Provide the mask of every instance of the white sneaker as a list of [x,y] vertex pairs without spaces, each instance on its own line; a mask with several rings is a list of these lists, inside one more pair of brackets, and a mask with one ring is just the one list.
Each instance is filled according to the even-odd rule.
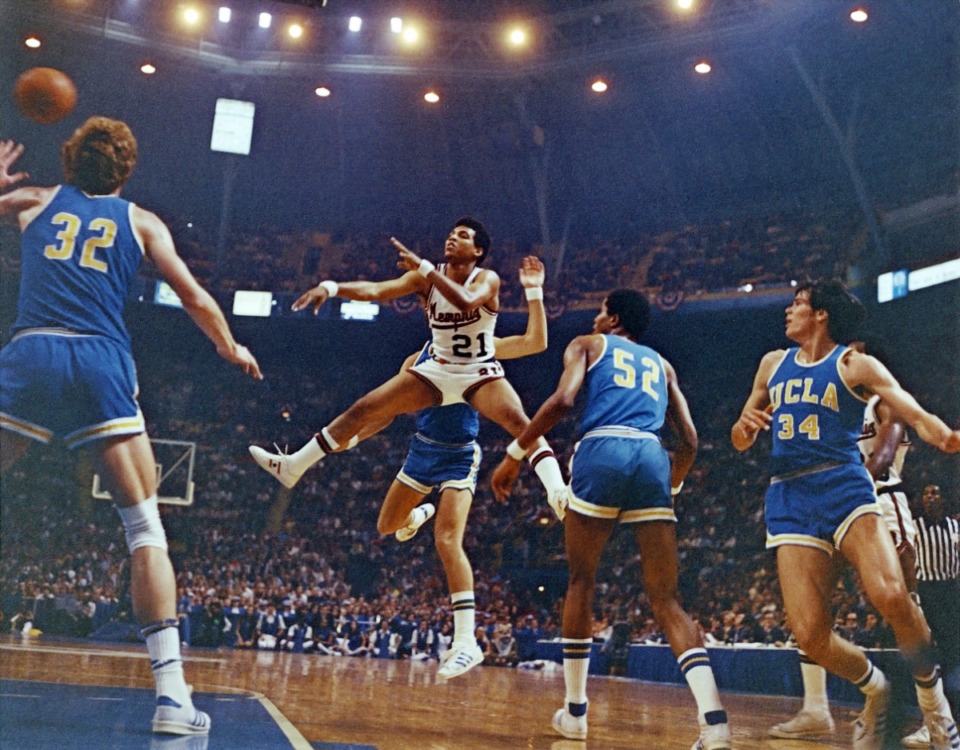
[[692,746],[691,750],[731,750],[731,735],[728,722],[711,726],[702,726],[700,736]]
[[421,526],[434,516],[436,509],[433,503],[425,503],[414,509],[415,520],[411,523],[395,532],[395,538],[400,542],[406,542],[413,538],[417,533]]
[[192,706],[183,706],[167,696],[159,696],[157,700],[157,705],[152,722],[153,733],[183,735],[197,735],[209,733],[211,726],[211,719],[206,713],[198,710]]
[[901,740],[901,746],[908,748],[913,748],[923,750],[929,750],[931,743],[930,733],[926,724],[922,724],[919,729]]
[[886,729],[887,710],[890,696],[890,685],[888,682],[882,690],[871,696],[866,697],[864,708],[854,724],[852,746],[854,750],[882,750]]
[[790,720],[775,725],[769,729],[768,733],[771,737],[790,739],[798,739],[817,738],[834,733],[835,727],[834,721],[828,711],[819,712],[807,711],[801,711]]
[[438,670],[437,676],[444,679],[450,679],[461,675],[483,662],[483,652],[475,642],[471,645],[453,645],[445,655],[445,660]]
[[565,708],[560,708],[554,714],[552,720],[552,728],[561,735],[568,739],[579,740],[585,740],[587,736],[587,721],[586,716],[575,717],[569,714]]
[[931,712],[924,715],[924,726],[928,731],[931,750],[960,750],[960,737],[956,724],[948,713],[944,714]]
[[257,446],[249,446],[249,452],[257,464],[287,488],[293,488],[304,473],[294,473],[289,466],[289,456],[284,453],[273,454]]

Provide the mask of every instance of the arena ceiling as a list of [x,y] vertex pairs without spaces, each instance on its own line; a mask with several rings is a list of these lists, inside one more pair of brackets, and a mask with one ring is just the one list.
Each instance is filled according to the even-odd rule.
[[[9,92],[18,71],[40,63],[62,68],[75,78],[82,94],[75,114],[55,126],[36,126],[18,115],[7,95],[0,103],[1,135],[27,142],[31,170],[38,179],[57,180],[56,146],[81,118],[96,112],[128,118],[142,141],[142,169],[131,186],[144,201],[216,231],[228,182],[232,195],[231,227],[292,226],[431,232],[465,210],[479,213],[502,235],[533,241],[624,235],[758,211],[816,212],[840,206],[886,211],[957,191],[960,158],[960,3],[943,0],[887,0],[867,4],[872,16],[865,25],[850,22],[851,4],[829,0],[778,2],[771,0],[701,0],[695,16],[678,16],[666,0],[456,1],[284,3],[237,0],[237,22],[228,34],[211,23],[201,32],[188,32],[170,24],[170,0],[0,0],[0,45],[6,50],[0,83]],[[251,155],[235,159],[208,152],[213,103],[219,96],[255,101],[257,116]],[[240,22],[265,6],[279,19],[295,14],[305,20],[306,37],[298,48],[253,32]],[[430,44],[418,53],[396,49],[379,29],[393,11],[429,21]],[[524,55],[508,56],[496,41],[507,19],[524,18],[535,26],[537,43]],[[370,13],[365,34],[352,39],[343,31],[347,16]],[[45,37],[40,50],[25,50],[21,40],[30,32]],[[157,63],[157,74],[147,78],[137,68],[147,58]],[[697,75],[692,67],[702,59],[714,65],[710,75]],[[610,84],[603,96],[589,90],[597,77]],[[435,88],[440,103],[425,106],[423,93]],[[320,100],[312,91],[327,85],[333,96]]]

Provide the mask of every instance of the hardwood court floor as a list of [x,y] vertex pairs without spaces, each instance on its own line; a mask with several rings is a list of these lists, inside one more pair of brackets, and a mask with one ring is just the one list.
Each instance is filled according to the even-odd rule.
[[[499,750],[504,747],[537,750],[616,750],[656,748],[687,750],[696,738],[695,703],[685,687],[662,685],[618,678],[590,678],[590,737],[587,743],[563,740],[550,729],[551,713],[561,705],[564,690],[561,670],[536,671],[481,667],[446,683],[435,678],[437,664],[266,652],[195,649],[185,651],[187,678],[200,693],[235,693],[242,690],[263,694],[296,729],[309,745],[367,745],[382,750]],[[136,688],[153,687],[145,649],[134,646],[69,642],[0,637],[0,678],[67,684]],[[799,710],[799,699],[727,693],[723,698],[734,728],[734,746],[739,750],[821,750],[848,747],[855,708],[833,707],[838,732],[826,742],[770,739],[766,728]],[[215,723],[208,750],[216,750],[216,704],[209,707]]]

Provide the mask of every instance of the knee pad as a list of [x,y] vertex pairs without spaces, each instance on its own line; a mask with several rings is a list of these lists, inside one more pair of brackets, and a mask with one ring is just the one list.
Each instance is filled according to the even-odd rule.
[[131,553],[142,547],[154,547],[167,551],[168,547],[166,538],[159,514],[157,497],[153,496],[133,506],[117,508],[124,527],[128,548]]

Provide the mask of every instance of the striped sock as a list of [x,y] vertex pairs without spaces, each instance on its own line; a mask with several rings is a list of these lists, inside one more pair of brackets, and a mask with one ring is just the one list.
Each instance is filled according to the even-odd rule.
[[563,664],[566,692],[567,711],[574,716],[582,716],[586,714],[587,695],[586,690],[592,638],[581,639],[567,638],[562,638]]
[[151,661],[151,666],[156,684],[156,697],[165,696],[184,706],[192,705],[190,693],[185,681],[180,650],[179,632],[175,620],[166,622],[175,624],[165,626],[161,623],[159,629],[150,631],[151,626],[144,627],[146,644]]
[[552,449],[547,445],[537,449],[529,456],[528,460],[549,495],[555,492],[564,490],[566,486],[558,462]]
[[798,650],[803,688],[804,692],[803,711],[811,713],[824,713],[829,711],[829,707],[826,687],[827,679],[826,670],[811,660],[804,651]]
[[453,643],[461,644],[475,644],[475,600],[473,590],[451,593],[451,599],[454,621],[454,632]]
[[727,723],[727,717],[722,705],[720,699],[708,653],[704,647],[690,649],[679,656],[677,660],[680,668],[696,700],[701,724],[712,725]]

